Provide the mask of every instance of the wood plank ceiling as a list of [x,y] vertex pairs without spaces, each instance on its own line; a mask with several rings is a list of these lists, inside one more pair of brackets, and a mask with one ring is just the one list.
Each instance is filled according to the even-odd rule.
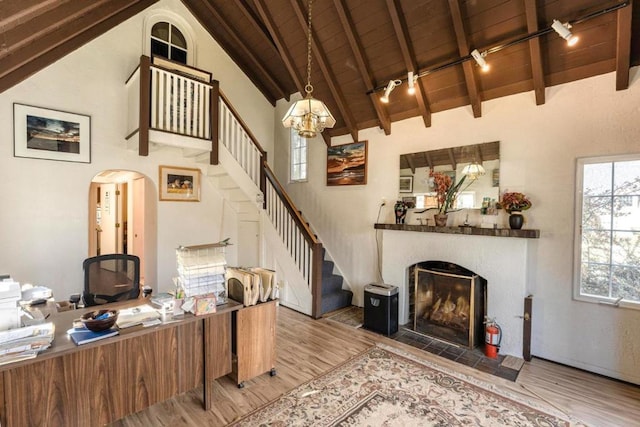
[[[536,105],[544,104],[546,87],[616,71],[616,90],[625,90],[629,84],[629,67],[640,63],[640,0],[315,0],[313,4],[313,58],[311,79],[315,97],[325,102],[337,120],[335,128],[324,132],[326,142],[332,136],[349,135],[356,141],[360,129],[379,127],[390,135],[393,121],[420,116],[426,127],[431,125],[433,113],[467,105],[473,117],[482,117],[482,101],[533,90]],[[306,38],[307,0],[181,0],[185,5],[249,77],[271,103],[297,92],[303,93],[306,82]],[[158,0],[6,0],[0,2],[0,93],[147,7]],[[554,19],[573,24],[572,32],[581,39],[575,47],[569,47],[550,27]],[[475,49],[489,53],[485,58],[492,68],[483,73],[469,54]],[[402,80],[402,85],[393,90],[388,105],[379,100],[389,80]],[[407,71],[419,73],[415,95],[407,95]]]

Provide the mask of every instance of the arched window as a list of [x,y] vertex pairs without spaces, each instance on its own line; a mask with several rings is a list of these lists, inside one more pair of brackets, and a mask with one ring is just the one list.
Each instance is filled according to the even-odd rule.
[[166,22],[158,22],[153,25],[151,32],[151,54],[155,56],[160,56],[183,64],[187,64],[187,54],[188,48],[186,39],[181,31],[177,27],[170,23]]

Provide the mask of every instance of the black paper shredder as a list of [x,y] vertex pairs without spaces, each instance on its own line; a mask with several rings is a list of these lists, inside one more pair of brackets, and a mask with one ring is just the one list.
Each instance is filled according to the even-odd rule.
[[382,284],[370,284],[364,287],[364,297],[365,301],[364,308],[364,328],[376,332],[389,336],[398,331],[398,286]]

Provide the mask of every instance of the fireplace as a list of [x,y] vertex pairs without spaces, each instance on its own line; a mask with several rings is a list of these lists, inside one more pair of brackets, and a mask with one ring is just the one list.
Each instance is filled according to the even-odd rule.
[[440,261],[428,261],[413,265],[410,269],[410,276],[414,282],[410,288],[410,324],[414,331],[464,347],[472,349],[483,341],[483,323],[486,310],[486,280],[473,272],[456,264]]

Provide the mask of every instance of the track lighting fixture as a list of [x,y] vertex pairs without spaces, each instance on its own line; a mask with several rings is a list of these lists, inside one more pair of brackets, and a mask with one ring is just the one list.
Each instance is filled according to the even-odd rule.
[[413,71],[409,71],[408,74],[408,80],[407,78],[408,87],[407,91],[410,95],[414,95],[416,91],[415,87],[418,77],[417,75],[414,75]]
[[400,85],[403,82],[400,80],[390,80],[385,90],[384,94],[380,99],[380,101],[384,103],[388,103],[389,101],[389,96],[390,94],[396,86]]
[[487,72],[490,68],[489,64],[485,61],[484,57],[488,54],[487,53],[486,51],[481,53],[476,49],[474,49],[471,53],[472,56],[475,60],[482,70],[483,72]]
[[571,25],[568,23],[562,23],[554,18],[551,28],[557,32],[559,36],[567,41],[568,46],[573,46],[577,43],[579,39],[570,32]]

